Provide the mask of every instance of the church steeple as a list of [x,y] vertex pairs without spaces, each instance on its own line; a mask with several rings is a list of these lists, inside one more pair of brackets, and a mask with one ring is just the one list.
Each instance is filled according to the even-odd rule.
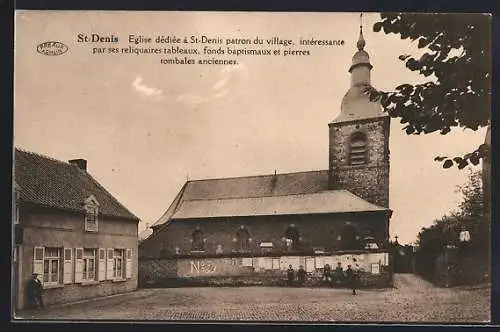
[[379,103],[370,100],[367,91],[371,86],[371,71],[373,67],[370,61],[369,55],[365,49],[367,43],[363,34],[362,13],[360,16],[359,36],[356,44],[357,50],[352,58],[352,62],[349,70],[351,77],[350,87],[343,99],[341,105],[341,111],[338,117],[333,120],[333,122],[340,122],[379,117],[384,115],[381,107]]
[[363,32],[362,15],[360,15],[359,38],[353,40],[352,45],[355,51],[350,68],[351,84],[343,98],[340,107],[340,113],[329,125],[329,177],[330,189],[344,189],[349,191],[373,204],[383,207],[389,207],[389,147],[390,117],[383,110],[379,102],[370,99],[369,92],[372,88],[370,78],[372,67],[369,56],[365,48],[367,44]]

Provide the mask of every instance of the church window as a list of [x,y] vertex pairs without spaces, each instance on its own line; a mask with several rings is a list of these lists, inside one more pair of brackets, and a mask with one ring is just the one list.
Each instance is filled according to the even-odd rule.
[[199,228],[192,233],[192,251],[204,251],[204,245],[203,234],[201,230]]
[[367,163],[367,139],[365,133],[357,132],[350,136],[349,147],[349,165],[361,165]]
[[238,250],[248,250],[250,246],[250,238],[248,230],[243,226],[237,231],[236,237],[237,241],[237,246]]
[[298,230],[294,225],[290,225],[287,229],[285,233],[285,242],[287,249],[297,249],[299,245],[300,239],[300,235]]
[[359,237],[356,229],[353,225],[347,224],[342,227],[341,231],[340,240],[340,249],[343,250],[352,250],[359,249]]

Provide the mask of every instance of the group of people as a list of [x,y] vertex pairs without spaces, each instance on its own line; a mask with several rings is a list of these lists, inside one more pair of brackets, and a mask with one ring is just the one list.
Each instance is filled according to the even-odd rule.
[[[357,274],[350,264],[344,272],[340,261],[333,272],[329,264],[325,264],[323,271],[323,275],[322,279],[325,284],[332,285],[339,285],[348,284],[352,290],[352,294],[356,295],[357,278]],[[306,277],[307,273],[302,265],[300,265],[297,274],[297,280],[299,285],[304,285],[306,281]],[[292,285],[295,279],[295,272],[291,264],[287,271],[287,280],[289,285]]]
[[340,262],[338,262],[337,266],[333,272],[329,264],[325,264],[323,271],[323,281],[327,284],[341,285],[345,284],[349,285],[352,289],[352,294],[356,296],[357,275],[356,271],[352,267],[351,265],[348,265],[346,270],[344,271]]
[[[298,270],[297,273],[297,277],[299,285],[304,285],[306,281],[306,277],[307,273],[302,265],[300,265]],[[287,271],[287,279],[288,285],[292,285],[294,281],[295,277],[295,272],[291,264],[289,267]]]

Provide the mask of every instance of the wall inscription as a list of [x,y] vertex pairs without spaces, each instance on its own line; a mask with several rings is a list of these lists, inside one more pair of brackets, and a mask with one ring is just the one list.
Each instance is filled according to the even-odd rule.
[[190,261],[190,269],[191,273],[202,274],[211,274],[215,272],[217,268],[216,265],[209,261],[197,260],[199,261]]

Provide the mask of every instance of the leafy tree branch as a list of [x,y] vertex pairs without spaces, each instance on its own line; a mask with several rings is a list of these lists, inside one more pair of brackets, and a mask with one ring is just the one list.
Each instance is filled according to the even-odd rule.
[[[399,59],[404,62],[407,68],[429,78],[429,81],[421,84],[401,84],[391,92],[384,92],[370,88],[370,96],[372,100],[378,100],[391,117],[399,118],[401,123],[405,125],[404,130],[409,135],[427,134],[438,131],[445,136],[455,127],[467,128],[475,131],[490,124],[491,96],[491,16],[483,14],[435,14],[387,13],[381,15],[381,20],[375,23],[373,27],[374,31],[389,34],[397,34],[402,38],[418,43],[418,48],[425,49],[424,54],[418,57],[406,54],[400,55]],[[436,161],[443,162],[443,168],[449,168],[455,164],[461,169],[470,164],[477,165],[489,152],[484,144],[473,151],[461,157],[435,157]]]

